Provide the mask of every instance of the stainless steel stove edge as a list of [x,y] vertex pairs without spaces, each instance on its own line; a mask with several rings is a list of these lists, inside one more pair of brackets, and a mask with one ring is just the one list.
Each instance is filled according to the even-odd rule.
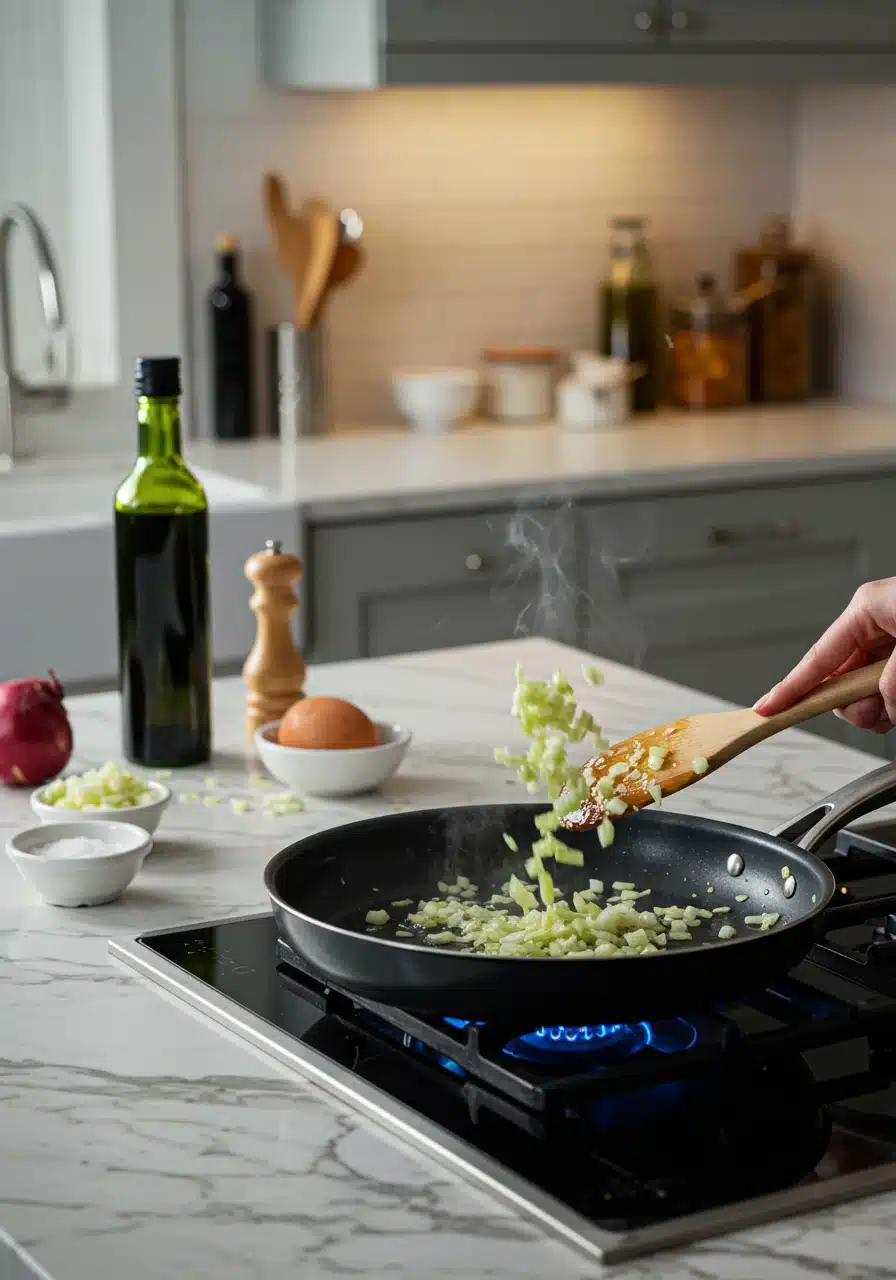
[[[595,1227],[575,1212],[446,1131],[248,1011],[138,941],[108,941],[109,956],[168,990],[304,1079],[310,1080],[330,1094],[376,1121],[437,1162],[488,1192],[554,1237],[599,1263],[611,1264],[854,1199],[896,1187],[896,1164],[792,1189],[620,1234]],[[232,923],[267,913],[255,913],[202,924]],[[171,932],[170,928],[146,933],[145,937]]]

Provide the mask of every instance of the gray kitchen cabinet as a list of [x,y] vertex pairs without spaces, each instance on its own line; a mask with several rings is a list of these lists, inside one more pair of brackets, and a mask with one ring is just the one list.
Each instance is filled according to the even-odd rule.
[[692,3],[677,3],[673,0],[665,0],[666,8],[663,21],[664,36],[675,49],[683,50],[711,46],[716,49],[746,47],[760,50],[793,48],[810,54],[818,50],[880,52],[888,46],[891,53],[896,51],[896,7],[891,0],[747,0],[696,0]]
[[414,46],[453,46],[506,48],[584,43],[603,49],[622,46],[646,47],[653,24],[650,5],[641,0],[564,0],[560,3],[547,4],[542,0],[386,0],[386,43],[391,47]]
[[[117,679],[116,606],[113,534],[111,524],[66,531],[35,531],[0,537],[0,579],[25,596],[28,605],[18,608],[7,607],[0,614],[0,680],[40,675],[52,666],[67,688],[112,687]],[[210,513],[211,598],[215,668],[232,671],[244,660],[255,637],[255,618],[248,606],[251,587],[244,575],[244,562],[270,539],[281,539],[287,548],[297,545],[297,515],[290,510],[214,511]]]
[[631,82],[656,84],[888,80],[896,78],[896,38],[892,0],[646,0],[260,0],[261,67],[268,84],[291,89],[364,89],[401,85],[522,84]]
[[[680,683],[748,705],[787,671],[845,605],[860,582],[893,573],[896,562],[895,480],[883,478],[737,490],[597,504],[581,510],[581,556],[588,613],[585,647]],[[821,732],[869,750],[886,751],[885,741],[853,730],[830,716],[814,726]]]
[[306,534],[307,573],[303,591],[304,633],[308,654],[316,661],[363,658],[506,639],[518,634],[547,634],[571,642],[576,639],[576,595],[570,584],[574,577],[574,532],[571,512],[563,508],[544,512],[538,522],[505,509],[440,516],[421,516],[311,527]]

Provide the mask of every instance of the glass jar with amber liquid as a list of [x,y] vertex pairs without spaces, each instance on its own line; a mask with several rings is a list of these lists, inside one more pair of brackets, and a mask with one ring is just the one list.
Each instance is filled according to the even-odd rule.
[[719,293],[714,275],[707,273],[698,278],[696,294],[677,303],[671,310],[670,325],[671,359],[671,400],[678,406],[690,409],[708,409],[742,405],[746,402],[748,389],[747,366],[748,337],[745,307],[738,299],[729,301]]

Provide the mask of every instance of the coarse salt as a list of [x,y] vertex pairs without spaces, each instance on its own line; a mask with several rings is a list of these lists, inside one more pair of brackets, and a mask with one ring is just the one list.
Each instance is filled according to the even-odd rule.
[[43,856],[68,859],[89,858],[123,851],[120,845],[100,838],[92,837],[73,837],[58,839],[36,847],[30,852]]

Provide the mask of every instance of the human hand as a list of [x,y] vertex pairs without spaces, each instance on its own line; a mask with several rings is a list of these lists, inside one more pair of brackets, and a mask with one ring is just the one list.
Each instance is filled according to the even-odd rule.
[[831,625],[790,673],[756,703],[754,708],[759,714],[767,716],[782,711],[809,693],[827,679],[884,658],[889,659],[879,682],[879,692],[833,713],[855,726],[886,734],[896,722],[896,577],[863,584],[856,592],[846,609]]

